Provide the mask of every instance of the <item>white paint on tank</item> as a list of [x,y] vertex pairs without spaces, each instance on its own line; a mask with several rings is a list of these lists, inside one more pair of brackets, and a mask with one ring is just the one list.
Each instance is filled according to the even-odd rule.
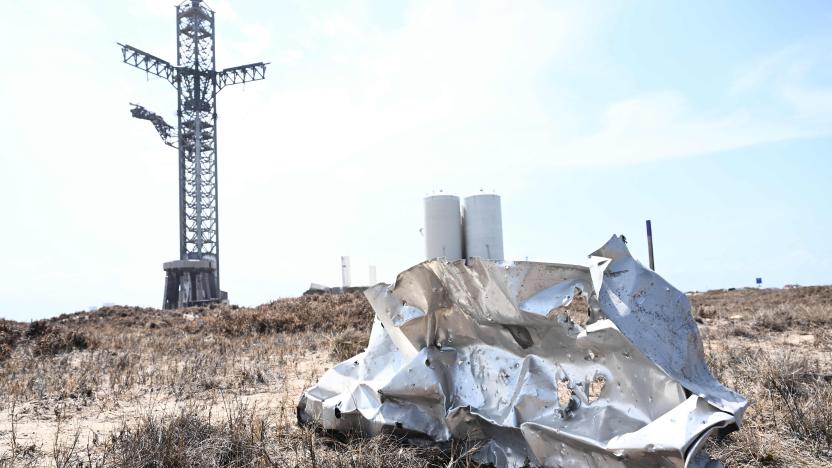
[[463,251],[463,243],[462,224],[459,197],[451,195],[434,195],[425,198],[425,219],[424,229],[426,256],[428,260],[439,257],[444,257],[451,261],[462,259]]
[[504,261],[500,196],[493,194],[479,194],[464,198],[464,230],[466,257],[480,257],[486,259]]

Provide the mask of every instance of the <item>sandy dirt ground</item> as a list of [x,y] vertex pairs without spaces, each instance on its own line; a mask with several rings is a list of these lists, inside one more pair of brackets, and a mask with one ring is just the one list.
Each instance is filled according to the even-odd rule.
[[[266,415],[278,435],[287,435],[285,448],[308,436],[296,426],[296,406],[303,389],[315,383],[328,368],[364,349],[373,313],[359,293],[286,299],[250,309],[224,308],[172,312],[125,307],[63,316],[41,323],[25,324],[0,320],[0,467],[9,466],[10,453],[17,461],[12,466],[56,466],[57,451],[73,448],[75,461],[112,449],[112,439],[151,420],[162,421],[187,413],[206,421],[231,421],[230,414]],[[714,291],[689,295],[711,369],[723,383],[748,397],[750,404],[742,430],[723,441],[712,444],[708,450],[731,466],[832,465],[832,360],[832,287],[812,287],[795,290]],[[308,442],[329,453],[333,460],[342,460],[344,451],[355,451],[363,461],[367,449],[358,441],[327,450],[327,441]],[[404,453],[395,446],[376,458],[384,465],[385,457]],[[408,459],[416,466],[425,466],[418,454]],[[316,466],[314,460],[304,460],[292,466]],[[575,310],[576,321],[586,313]]]
[[0,413],[0,447],[10,443],[13,426],[17,445],[21,447],[33,447],[45,454],[52,453],[56,443],[63,446],[75,444],[79,447],[93,449],[107,437],[126,425],[132,425],[149,416],[166,417],[175,416],[190,407],[209,417],[219,417],[236,405],[243,405],[255,409],[256,413],[272,415],[275,420],[292,423],[296,417],[295,406],[303,390],[315,383],[326,370],[335,364],[326,351],[320,350],[315,352],[299,352],[288,357],[293,366],[284,373],[282,368],[274,371],[286,376],[264,390],[236,391],[210,390],[192,393],[183,398],[166,391],[150,387],[139,387],[131,390],[129,395],[114,399],[103,395],[94,399],[38,399],[20,402],[5,407]]

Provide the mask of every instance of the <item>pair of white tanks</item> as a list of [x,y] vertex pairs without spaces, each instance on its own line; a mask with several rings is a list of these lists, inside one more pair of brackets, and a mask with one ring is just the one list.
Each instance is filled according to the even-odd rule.
[[504,261],[500,196],[492,194],[479,194],[464,198],[464,206],[461,206],[459,197],[452,195],[434,195],[425,198],[425,220],[424,231],[427,260],[443,256],[451,261],[467,258],[476,257],[500,261]]

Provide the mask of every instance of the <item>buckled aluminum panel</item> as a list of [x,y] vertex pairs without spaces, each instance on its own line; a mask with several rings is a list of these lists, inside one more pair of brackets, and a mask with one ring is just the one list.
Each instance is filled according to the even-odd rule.
[[[530,262],[497,262],[478,259],[450,263],[441,259],[424,262],[401,273],[393,286],[380,284],[365,292],[376,314],[367,350],[327,371],[318,383],[304,392],[299,407],[299,420],[336,431],[360,431],[368,436],[387,430],[421,434],[439,442],[455,438],[480,444],[476,459],[502,467],[528,464],[542,466],[704,466],[713,462],[699,451],[707,437],[716,430],[738,428],[747,400],[718,383],[706,368],[701,340],[685,295],[631,257],[623,241],[615,236],[590,256],[590,267]],[[588,320],[585,326],[572,322],[564,311],[577,295],[587,298]]]

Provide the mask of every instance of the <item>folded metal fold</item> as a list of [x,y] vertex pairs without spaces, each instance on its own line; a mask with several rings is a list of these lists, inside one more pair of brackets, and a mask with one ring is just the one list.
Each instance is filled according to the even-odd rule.
[[[623,241],[615,236],[590,256],[590,267],[530,262],[497,262],[479,259],[451,262],[436,258],[401,272],[394,285],[379,284],[365,292],[376,314],[367,350],[327,371],[317,384],[304,392],[298,409],[299,420],[336,431],[361,431],[369,436],[390,429],[423,435],[437,441],[464,439],[478,443],[477,460],[501,466],[701,466],[710,460],[699,453],[705,438],[717,429],[738,427],[747,403],[743,397],[721,385],[708,371],[701,341],[685,295],[631,257]],[[564,311],[576,297],[586,299],[588,323],[574,323]]]

